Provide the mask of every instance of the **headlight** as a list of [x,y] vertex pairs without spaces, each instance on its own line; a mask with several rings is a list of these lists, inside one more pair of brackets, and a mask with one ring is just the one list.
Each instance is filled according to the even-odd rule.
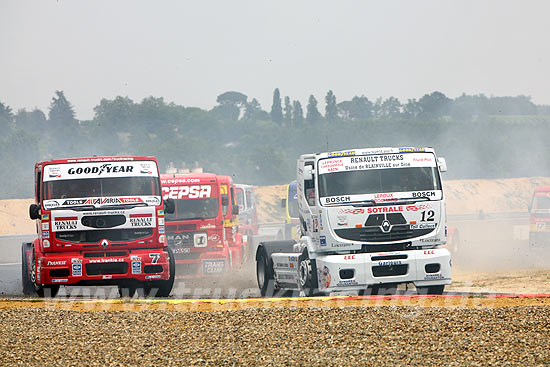
[[158,239],[160,241],[158,242],[164,244],[166,240],[166,238],[164,234],[160,235]]
[[42,243],[44,248],[48,248],[50,247],[50,243],[49,240],[43,240],[43,242]]

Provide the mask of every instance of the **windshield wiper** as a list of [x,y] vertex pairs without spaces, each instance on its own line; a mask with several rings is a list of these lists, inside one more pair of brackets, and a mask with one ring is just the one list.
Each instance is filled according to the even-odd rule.
[[204,220],[207,218],[201,217],[189,217],[191,218],[179,219],[180,220]]
[[349,203],[345,203],[348,204],[350,204],[355,207],[363,207],[374,206],[378,204],[373,200],[363,200],[361,201],[357,201]]

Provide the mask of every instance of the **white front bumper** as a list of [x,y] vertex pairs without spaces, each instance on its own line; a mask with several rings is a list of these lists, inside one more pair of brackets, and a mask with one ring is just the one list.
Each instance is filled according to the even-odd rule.
[[[417,286],[429,286],[451,284],[451,259],[450,252],[445,248],[436,249],[375,253],[364,253],[352,255],[335,255],[321,256],[316,258],[319,286],[319,290],[323,292],[364,289],[370,285],[389,283],[413,283]],[[352,273],[353,277],[348,278]]]

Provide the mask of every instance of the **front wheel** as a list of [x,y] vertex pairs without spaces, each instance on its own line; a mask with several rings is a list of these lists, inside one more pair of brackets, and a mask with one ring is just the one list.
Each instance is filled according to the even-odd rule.
[[31,244],[23,243],[22,246],[22,258],[21,267],[22,275],[21,273],[22,279],[22,286],[23,294],[27,296],[31,296],[35,293],[34,286],[30,278],[29,266],[28,261],[28,251],[32,250]]
[[442,295],[444,291],[445,285],[437,285],[435,286],[417,287],[417,292],[418,294],[427,295]]
[[299,275],[300,287],[304,292],[307,297],[314,296],[318,290],[318,279],[317,272],[316,261],[310,259],[306,249],[299,257]]
[[169,279],[160,281],[154,283],[152,288],[158,288],[156,296],[159,297],[168,297],[170,294],[173,287],[174,282],[175,278],[175,258],[172,249],[169,247],[167,247],[167,252],[169,259]]
[[265,297],[267,293],[269,283],[272,278],[272,273],[266,252],[263,248],[259,248],[256,260],[256,269],[257,281],[261,296]]

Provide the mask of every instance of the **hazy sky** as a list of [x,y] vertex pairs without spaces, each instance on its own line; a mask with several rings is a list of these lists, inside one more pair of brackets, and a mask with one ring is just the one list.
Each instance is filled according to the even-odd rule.
[[282,95],[298,99],[305,105],[310,94],[314,94],[323,109],[326,92],[331,88],[339,101],[363,94],[370,98],[396,96],[403,102],[435,90],[454,98],[462,93],[496,95],[530,95],[535,103],[550,104],[550,1],[457,0],[377,1],[243,1],[237,0],[201,1],[158,1],[42,0],[36,1],[0,0],[0,101],[15,109],[38,107],[46,111],[55,90],[63,90],[76,109],[78,119],[93,117],[93,108],[101,99],[124,95],[136,101],[151,95],[186,106],[212,108],[218,95],[231,89],[258,99],[264,109],[270,110],[273,89],[279,87]]

